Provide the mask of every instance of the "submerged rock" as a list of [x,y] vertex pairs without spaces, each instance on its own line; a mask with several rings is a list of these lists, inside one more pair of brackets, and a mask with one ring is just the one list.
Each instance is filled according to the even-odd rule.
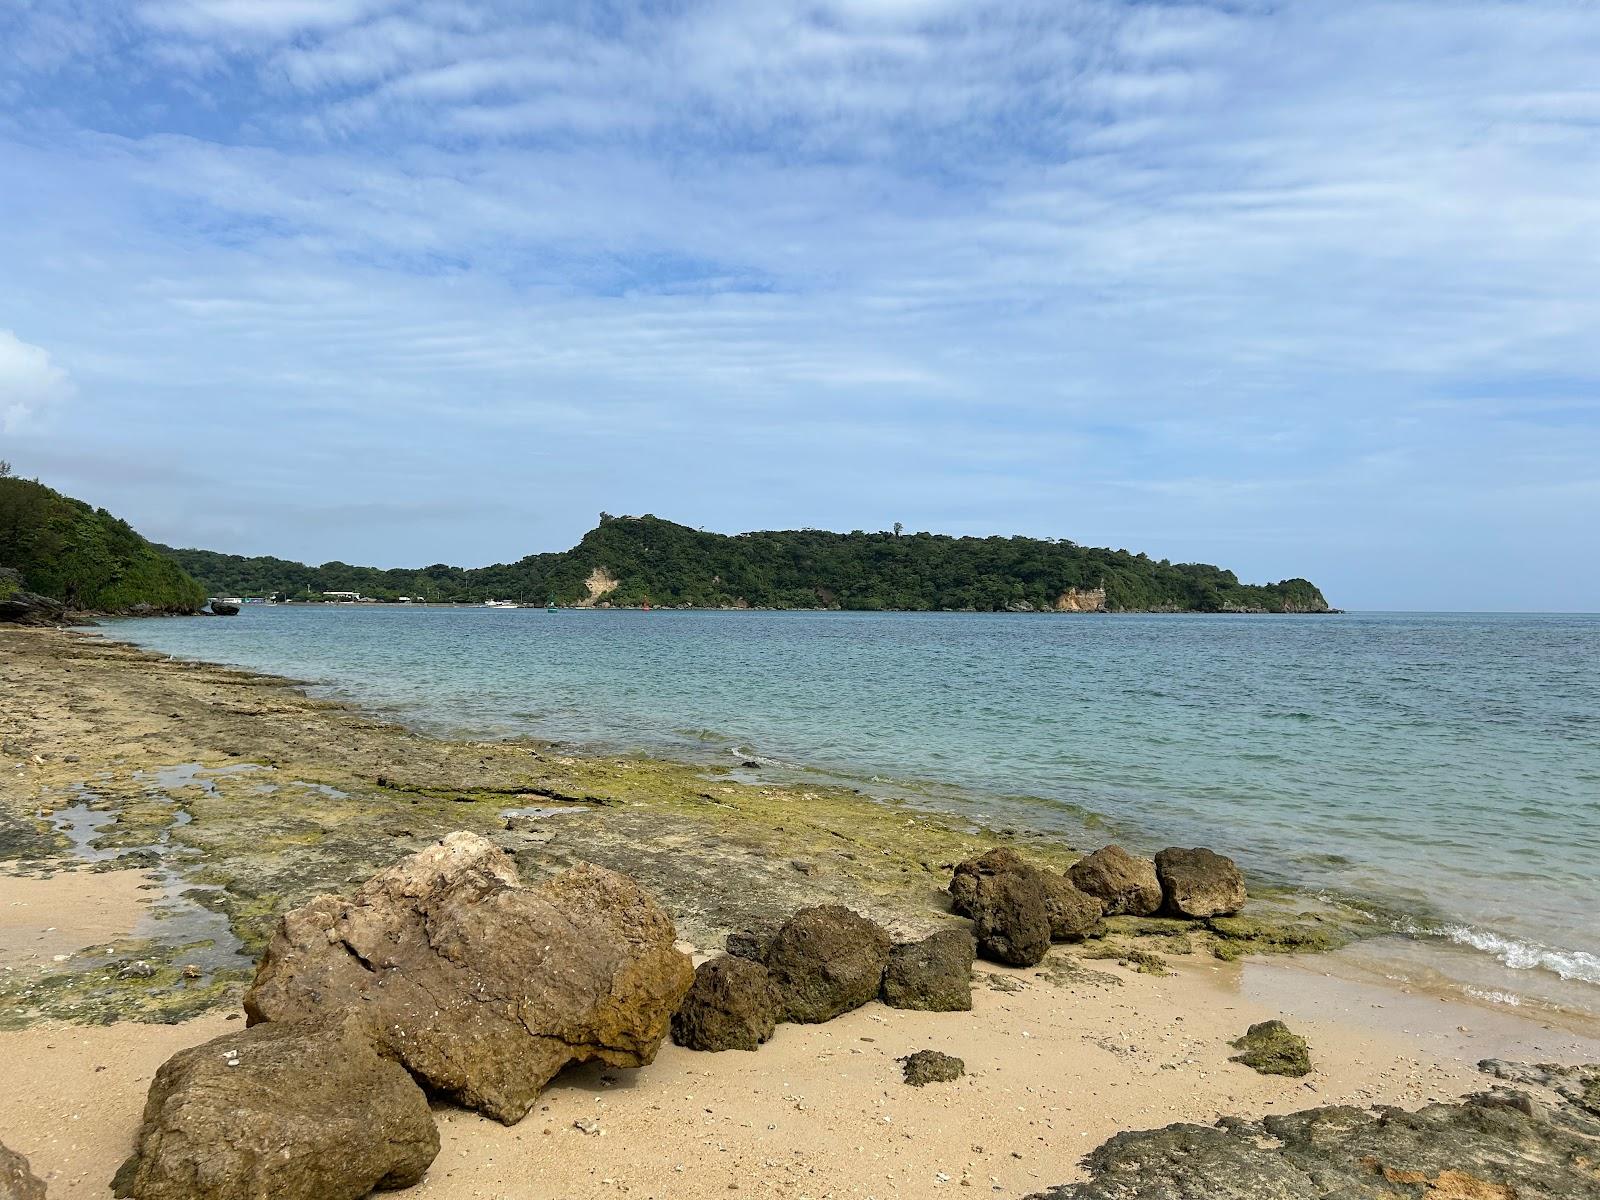
[[1303,1036],[1293,1033],[1281,1020],[1273,1019],[1251,1025],[1244,1036],[1230,1044],[1242,1052],[1229,1059],[1250,1067],[1259,1073],[1301,1078],[1312,1070],[1308,1046]]
[[1168,848],[1155,855],[1154,865],[1163,896],[1163,909],[1167,914],[1197,919],[1233,915],[1245,906],[1246,892],[1242,876],[1233,860],[1203,848]]
[[1151,916],[1161,908],[1162,890],[1154,865],[1150,860],[1135,857],[1113,843],[1072,864],[1067,873],[1072,883],[1081,891],[1099,900],[1105,915]]
[[324,1018],[354,1008],[368,1021],[383,1049],[431,1088],[509,1125],[524,1116],[545,1084],[568,1063],[597,1059],[624,1068],[650,1063],[694,977],[689,957],[676,949],[673,921],[631,878],[585,864],[532,888],[522,886],[511,858],[476,833],[456,833],[370,878],[350,900],[324,895],[285,915],[266,952],[244,1004],[251,1022]]
[[151,1085],[135,1150],[112,1182],[115,1196],[146,1200],[357,1200],[375,1189],[405,1188],[420,1181],[439,1150],[439,1140],[426,1096],[401,1066],[377,1053],[364,1022],[351,1015],[334,1021],[273,1023],[229,1034],[177,1053],[161,1067]]
[[1091,1179],[1035,1194],[1030,1200],[1493,1200],[1600,1200],[1600,1179],[1592,1166],[1600,1155],[1600,1127],[1548,1121],[1499,1096],[1475,1096],[1463,1102],[1432,1104],[1413,1114],[1389,1107],[1371,1112],[1344,1106],[1320,1108],[1256,1121],[1226,1118],[1214,1127],[1185,1124],[1116,1135],[1085,1158]]
[[904,1083],[918,1087],[937,1082],[951,1082],[964,1075],[964,1061],[959,1058],[930,1050],[921,1050],[902,1059]]
[[972,907],[978,954],[989,960],[1013,966],[1031,966],[1043,960],[1051,945],[1051,930],[1047,895],[1042,877],[1038,872],[1013,871],[980,877]]
[[687,1048],[702,1051],[742,1050],[753,1051],[771,1037],[782,1011],[783,999],[763,963],[724,954],[697,967],[693,984],[671,1023],[673,1041]]
[[45,1184],[32,1173],[28,1158],[0,1144],[0,1200],[44,1200],[46,1193]]
[[895,945],[890,952],[882,983],[882,999],[889,1007],[927,1011],[968,1011],[972,1008],[971,989],[971,971],[976,949],[973,937],[965,929],[944,929],[916,942]]
[[784,924],[772,941],[765,961],[784,1002],[784,1019],[804,1023],[816,1023],[828,1021],[877,997],[891,945],[889,935],[875,923],[841,905],[803,908]]

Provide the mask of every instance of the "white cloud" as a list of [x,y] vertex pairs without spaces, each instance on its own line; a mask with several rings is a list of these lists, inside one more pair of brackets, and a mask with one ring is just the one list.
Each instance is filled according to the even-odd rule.
[[15,433],[42,407],[70,396],[73,389],[67,373],[52,362],[50,355],[41,347],[22,341],[10,330],[0,329],[0,432]]

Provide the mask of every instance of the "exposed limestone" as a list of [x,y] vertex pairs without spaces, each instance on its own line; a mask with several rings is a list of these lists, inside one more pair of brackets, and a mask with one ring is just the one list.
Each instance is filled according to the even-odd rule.
[[975,941],[965,929],[944,929],[916,942],[897,945],[891,949],[882,982],[882,999],[889,1007],[929,1011],[968,1011],[972,1008],[971,975],[975,954]]
[[1600,1200],[1600,1125],[1548,1120],[1510,1095],[1471,1096],[1465,1102],[1433,1104],[1413,1113],[1391,1108],[1369,1111],[1346,1106],[1326,1107],[1254,1121],[1226,1117],[1213,1128],[1179,1123],[1155,1130],[1117,1134],[1085,1159],[1091,1179],[1034,1194],[1034,1200]]
[[1149,916],[1156,913],[1162,905],[1162,889],[1151,860],[1133,857],[1118,845],[1112,844],[1102,848],[1072,864],[1067,873],[1072,883],[1081,891],[1100,900],[1105,915]]
[[336,1020],[274,1023],[229,1034],[179,1052],[161,1067],[151,1085],[134,1153],[116,1174],[114,1195],[144,1200],[357,1200],[373,1190],[409,1187],[420,1180],[438,1152],[439,1140],[426,1096],[401,1066],[377,1053],[364,1022],[352,1014]]
[[673,922],[631,878],[583,864],[536,887],[522,887],[510,857],[477,834],[457,833],[367,880],[350,900],[325,895],[285,915],[244,1001],[251,1022],[319,1018],[351,1007],[365,1015],[385,1049],[428,1086],[507,1124],[522,1119],[546,1083],[566,1064],[596,1059],[624,1068],[650,1063],[694,977],[689,958],[675,948]]
[[1479,1070],[1510,1082],[1538,1085],[1550,1088],[1565,1100],[1593,1116],[1600,1117],[1600,1063],[1567,1065],[1514,1063],[1496,1059],[1488,1059],[1478,1062]]
[[877,924],[838,904],[803,908],[781,927],[768,951],[767,965],[784,1001],[784,1019],[804,1023],[826,1022],[877,997],[891,946],[889,935]]
[[1196,919],[1231,915],[1243,908],[1246,901],[1246,891],[1242,876],[1233,860],[1203,848],[1168,848],[1156,854],[1154,864],[1163,895],[1163,911],[1169,915]]
[[696,970],[693,984],[670,1025],[674,1042],[687,1048],[702,1051],[742,1050],[753,1051],[771,1037],[783,1009],[783,999],[763,964],[744,958],[725,955],[703,962]]
[[1301,1077],[1312,1071],[1308,1046],[1303,1037],[1294,1033],[1280,1020],[1273,1019],[1251,1025],[1244,1036],[1230,1044],[1242,1052],[1229,1060],[1247,1065],[1261,1074]]
[[1068,588],[1058,595],[1053,604],[1054,610],[1058,612],[1089,612],[1102,613],[1107,611],[1107,597],[1105,588],[1101,586],[1091,589]]

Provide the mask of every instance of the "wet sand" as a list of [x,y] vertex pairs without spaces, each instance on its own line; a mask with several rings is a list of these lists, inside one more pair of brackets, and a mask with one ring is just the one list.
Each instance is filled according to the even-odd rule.
[[[531,875],[587,854],[646,879],[673,912],[683,936],[704,954],[732,924],[839,898],[910,934],[949,922],[938,897],[949,859],[993,837],[852,797],[728,783],[690,768],[575,760],[545,746],[432,742],[238,672],[156,663],[135,651],[53,633],[0,631],[0,683],[17,702],[0,712],[0,952],[9,971],[69,978],[43,1001],[11,990],[0,1045],[12,1084],[0,1098],[0,1141],[28,1155],[55,1197],[99,1197],[130,1146],[150,1077],[171,1052],[237,1027],[239,979],[209,965],[198,982],[163,976],[149,985],[167,1015],[204,1014],[172,1025],[120,1019],[115,992],[83,981],[106,978],[171,888],[147,888],[149,869],[179,872],[218,889],[207,902],[230,913],[248,946],[305,890],[335,889],[454,826],[491,829]],[[1116,1131],[1341,1103],[1415,1105],[1484,1089],[1480,1057],[1572,1061],[1600,1056],[1591,1030],[1372,979],[1355,953],[1217,962],[1199,940],[1187,955],[1164,939],[1173,974],[1155,977],[1060,946],[1040,967],[1013,971],[979,964],[972,1014],[912,1014],[873,1004],[821,1027],[783,1026],[759,1053],[698,1054],[668,1044],[648,1069],[574,1068],[557,1079],[532,1114],[513,1129],[440,1105],[441,1152],[418,1198],[601,1196],[933,1197],[962,1184],[1010,1198],[1080,1176],[1080,1156]],[[1229,1060],[1229,1042],[1253,1022],[1280,1015],[1310,1040],[1315,1071],[1304,1080],[1265,1077]],[[80,799],[87,784],[108,819],[103,844],[137,858],[144,869],[95,870],[77,858],[49,815]],[[917,1090],[902,1083],[897,1058],[926,1047],[963,1057],[966,1078]],[[502,830],[501,810],[534,802],[563,814],[525,834]],[[133,944],[165,969],[198,951],[176,948],[169,962],[149,939]],[[63,1022],[87,1004],[101,1025]],[[1066,847],[1025,846],[1048,861]]]

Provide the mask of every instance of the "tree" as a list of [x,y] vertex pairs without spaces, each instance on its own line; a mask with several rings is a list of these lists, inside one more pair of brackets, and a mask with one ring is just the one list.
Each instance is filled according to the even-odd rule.
[[894,535],[897,539],[901,536],[903,529],[903,524],[897,520],[893,525],[893,531]]
[[6,478],[10,476],[12,472],[12,467],[9,461],[4,460],[0,460],[0,478]]

